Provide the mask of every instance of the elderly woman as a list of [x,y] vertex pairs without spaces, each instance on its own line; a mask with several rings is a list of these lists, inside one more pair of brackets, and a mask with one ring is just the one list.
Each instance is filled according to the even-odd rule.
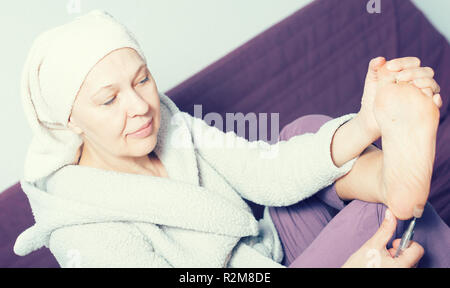
[[[416,267],[425,251],[430,256],[419,263],[424,266],[448,266],[449,229],[426,201],[430,185],[441,101],[431,68],[422,68],[417,58],[402,58],[387,62],[381,57],[371,61],[360,111],[325,121],[315,133],[292,132],[289,138],[283,135],[277,144],[270,145],[262,141],[250,142],[232,132],[225,133],[178,109],[167,96],[159,92],[140,47],[131,33],[107,13],[95,10],[66,24],[43,33],[34,42],[24,68],[22,93],[25,112],[35,135],[26,157],[24,177],[21,184],[30,202],[36,222],[19,236],[14,247],[15,254],[25,255],[44,246],[48,247],[62,267],[301,267],[309,266],[348,267]],[[415,239],[398,257],[393,257],[400,240],[389,241],[404,230],[403,223],[396,232],[397,218],[405,220],[419,216]],[[243,198],[265,205],[264,217],[257,222]],[[383,152],[369,144],[383,136]],[[285,129],[299,126],[295,121]]]

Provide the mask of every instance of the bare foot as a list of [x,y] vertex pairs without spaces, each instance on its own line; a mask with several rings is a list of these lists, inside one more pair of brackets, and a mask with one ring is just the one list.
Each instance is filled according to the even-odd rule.
[[417,88],[410,84],[404,83],[389,83],[379,88],[374,105],[374,114],[381,131],[382,136],[383,166],[382,170],[384,189],[382,195],[384,202],[397,218],[404,220],[415,216],[420,218],[421,214],[420,208],[424,207],[428,198],[435,156],[436,136],[439,123],[439,109],[434,103],[431,97],[426,96]]

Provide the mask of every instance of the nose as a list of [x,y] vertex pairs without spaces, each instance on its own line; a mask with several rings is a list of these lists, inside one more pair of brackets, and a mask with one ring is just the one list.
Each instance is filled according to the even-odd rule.
[[133,117],[136,115],[144,115],[148,112],[149,108],[149,105],[142,96],[133,89],[130,89],[126,97],[127,101],[127,112],[129,116],[129,117]]

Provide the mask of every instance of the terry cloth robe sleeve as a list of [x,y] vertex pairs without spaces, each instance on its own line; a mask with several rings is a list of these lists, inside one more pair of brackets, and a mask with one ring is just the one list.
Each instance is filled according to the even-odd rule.
[[54,231],[51,235],[49,243],[49,248],[62,268],[111,268],[128,267],[132,268],[136,267],[149,268],[168,268],[172,267],[165,259],[156,253],[151,245],[145,240],[143,235],[139,233],[136,226],[130,223],[110,222],[103,223],[95,223],[63,227]]
[[237,135],[234,131],[223,132],[214,126],[209,126],[204,120],[192,116],[187,113],[183,112],[185,118],[192,131],[193,140],[198,150],[198,154],[223,176],[237,191],[242,197],[258,204],[269,206],[286,206],[294,204],[316,193],[350,171],[358,156],[339,167],[335,165],[331,157],[331,145],[333,136],[339,127],[354,117],[356,113],[347,114],[327,122],[315,133],[307,133],[295,136],[286,141],[280,141],[274,145],[261,140],[250,142],[246,139]]

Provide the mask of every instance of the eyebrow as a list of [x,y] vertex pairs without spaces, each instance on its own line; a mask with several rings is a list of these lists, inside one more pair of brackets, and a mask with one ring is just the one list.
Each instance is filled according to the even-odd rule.
[[[113,85],[114,84],[111,84],[104,86],[100,88],[93,94],[92,99],[95,99],[98,94],[103,90],[106,89],[110,89]],[[136,71],[133,77],[134,80],[141,71],[141,70],[146,67],[146,65],[144,62]]]

